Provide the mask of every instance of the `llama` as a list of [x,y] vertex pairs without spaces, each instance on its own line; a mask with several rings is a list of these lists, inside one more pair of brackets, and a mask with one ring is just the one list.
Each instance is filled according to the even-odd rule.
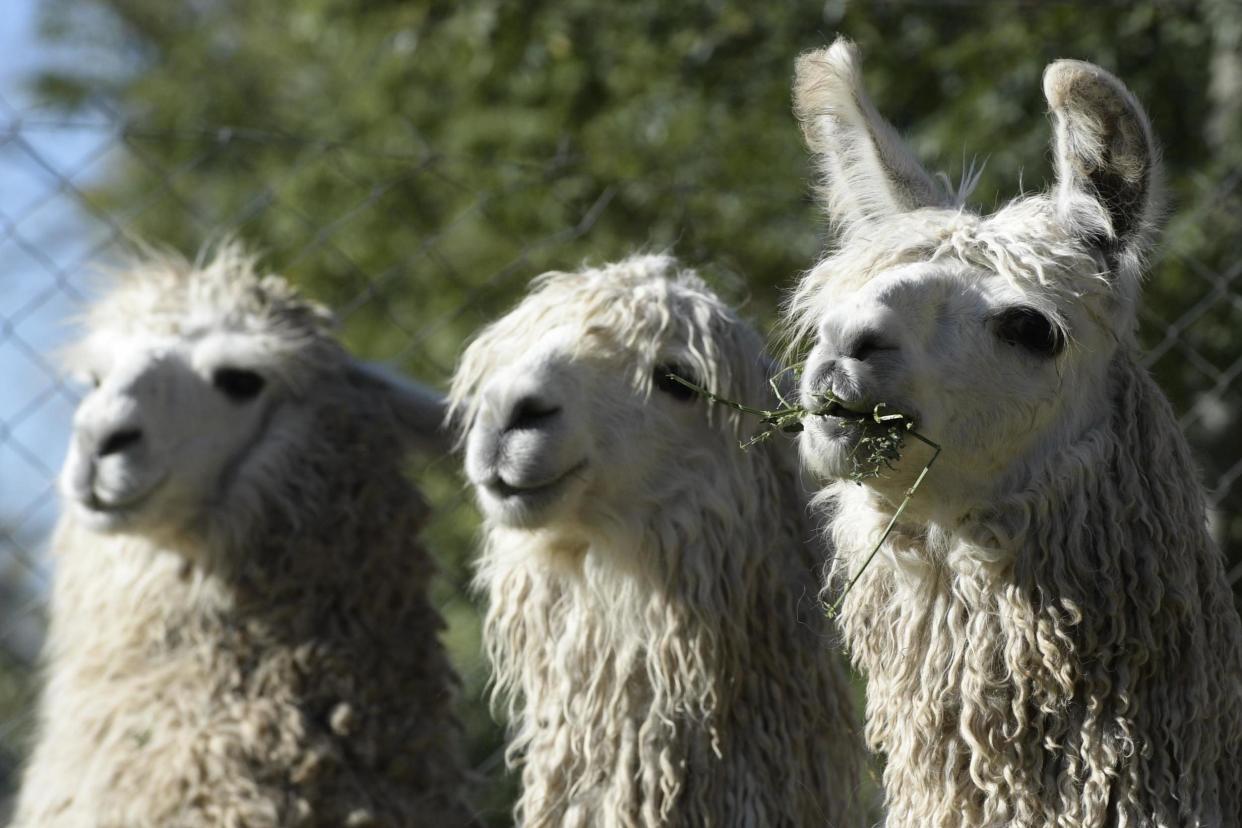
[[515,309],[480,333],[463,355],[450,392],[450,410],[464,432],[465,467],[485,515],[486,539],[476,581],[490,601],[483,638],[495,672],[496,698],[506,697],[512,738],[507,757],[523,769],[517,822],[526,826],[793,826],[862,824],[856,792],[863,753],[843,668],[828,652],[827,627],[814,601],[818,577],[806,502],[792,445],[774,441],[743,453],[737,446],[744,427],[738,416],[711,410],[668,372],[745,400],[765,398],[770,370],[758,337],[694,275],[666,256],[642,255],[597,269],[543,275]]
[[61,480],[66,505],[51,546],[57,563],[37,744],[25,773],[15,825],[34,827],[466,825],[460,731],[450,709],[457,683],[437,636],[443,623],[425,595],[434,564],[416,538],[428,510],[401,470],[404,450],[443,416],[433,397],[413,400],[350,359],[330,334],[327,315],[275,276],[261,276],[238,244],[227,244],[203,267],[164,255],[134,266],[88,313],[86,338],[67,355],[73,367],[95,382],[75,413],[73,439]]
[[891,826],[1236,826],[1242,802],[1242,634],[1219,554],[1206,532],[1204,495],[1167,401],[1138,363],[1136,313],[1143,260],[1155,237],[1160,191],[1158,160],[1147,118],[1121,82],[1089,63],[1059,60],[1046,69],[1043,85],[1053,120],[1056,182],[1048,193],[1020,198],[987,217],[968,211],[938,187],[871,104],[862,86],[857,50],[840,39],[831,47],[798,59],[794,107],[823,173],[823,202],[840,235],[840,247],[806,274],[786,308],[793,340],[813,343],[802,376],[802,402],[810,407],[832,394],[857,413],[882,403],[908,414],[944,451],[870,568],[862,565],[930,454],[911,440],[891,474],[858,485],[846,481],[850,452],[868,429],[842,418],[810,416],[800,437],[803,460],[828,482],[821,495],[836,551],[828,591],[863,571],[842,605],[842,626],[850,656],[867,677],[866,730],[869,745],[887,755],[884,783]]

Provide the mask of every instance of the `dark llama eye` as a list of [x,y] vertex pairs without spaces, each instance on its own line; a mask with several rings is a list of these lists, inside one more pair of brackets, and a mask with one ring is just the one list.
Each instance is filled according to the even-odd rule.
[[688,401],[695,397],[695,393],[692,389],[670,377],[670,373],[694,384],[695,380],[691,374],[678,366],[665,364],[657,366],[653,372],[653,383],[658,390],[680,401]]
[[250,400],[257,396],[265,385],[265,379],[256,372],[244,369],[232,368],[220,368],[213,373],[212,380],[213,385],[231,399],[238,402]]
[[1049,358],[1054,357],[1062,351],[1065,345],[1064,336],[1058,327],[1044,314],[1030,307],[1016,307],[1005,310],[995,317],[995,332],[999,339],[1009,345],[1020,347],[1038,356]]

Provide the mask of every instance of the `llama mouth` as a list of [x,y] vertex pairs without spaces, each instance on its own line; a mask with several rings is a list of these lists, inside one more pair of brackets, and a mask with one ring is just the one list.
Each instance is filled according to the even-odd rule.
[[919,419],[910,406],[882,403],[870,405],[862,401],[844,402],[826,395],[816,395],[816,405],[810,408],[803,422],[807,445],[818,445],[826,451],[830,445],[849,452],[850,459],[862,444],[882,440],[902,440],[899,436],[916,428]]
[[904,414],[893,420],[887,421],[877,421],[873,410],[864,412],[851,412],[845,416],[833,414],[815,418],[815,422],[808,422],[806,430],[815,438],[847,444],[852,447],[860,443],[884,435],[891,435],[897,432],[905,432],[913,428],[914,419]]
[[140,490],[129,492],[118,497],[104,498],[92,487],[84,496],[77,499],[80,506],[93,514],[108,518],[122,518],[139,510],[157,491],[165,481],[167,475],[162,475],[149,485]]
[[838,429],[855,431],[864,430],[883,429],[898,425],[913,429],[918,419],[916,415],[909,413],[905,407],[899,407],[882,403],[872,406],[856,403],[849,403],[824,395],[816,395],[816,405],[808,410],[808,415],[827,418],[838,421],[837,425]]
[[553,493],[586,467],[588,461],[584,459],[564,472],[549,480],[533,484],[515,484],[506,481],[501,474],[497,473],[494,478],[482,484],[488,491],[499,499],[508,501],[536,499]]
[[494,473],[491,479],[479,485],[483,508],[501,523],[518,528],[531,528],[541,525],[549,519],[552,510],[566,499],[575,479],[579,478],[588,461],[583,460],[555,477],[532,484],[524,483],[514,483],[504,479],[499,473]]

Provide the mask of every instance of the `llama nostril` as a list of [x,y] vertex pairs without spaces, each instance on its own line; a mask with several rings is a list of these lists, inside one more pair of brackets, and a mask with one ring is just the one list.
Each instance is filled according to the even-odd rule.
[[833,377],[839,367],[838,359],[830,358],[825,360],[816,362],[810,366],[803,378],[802,393],[808,393],[812,395],[831,392],[833,385]]
[[122,429],[111,434],[101,444],[96,455],[101,458],[113,454],[118,453],[141,440],[143,434],[137,429]]
[[895,346],[883,339],[875,332],[869,331],[861,334],[854,339],[846,350],[844,355],[858,361],[865,361],[877,352],[897,350]]
[[544,400],[534,397],[524,397],[518,401],[514,407],[505,431],[509,431],[540,428],[548,420],[561,411],[561,407]]

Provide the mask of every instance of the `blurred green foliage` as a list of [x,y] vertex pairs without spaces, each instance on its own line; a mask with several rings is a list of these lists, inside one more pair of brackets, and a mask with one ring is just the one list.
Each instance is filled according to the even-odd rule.
[[[192,251],[221,230],[236,232],[265,251],[268,263],[341,312],[345,338],[360,354],[396,360],[411,374],[442,385],[469,333],[507,307],[534,273],[620,256],[637,247],[670,248],[709,277],[765,329],[771,326],[782,293],[825,245],[824,225],[808,194],[811,171],[789,107],[792,58],[844,32],[864,47],[868,82],[877,103],[930,165],[956,179],[973,157],[987,164],[973,201],[986,208],[1045,183],[1050,173],[1040,75],[1048,61],[1062,56],[1094,60],[1121,75],[1145,103],[1163,140],[1173,211],[1168,243],[1156,261],[1143,328],[1149,344],[1168,348],[1153,366],[1201,451],[1210,488],[1242,454],[1236,423],[1241,394],[1202,365],[1225,369],[1237,358],[1242,301],[1221,278],[1242,264],[1242,200],[1239,91],[1226,80],[1242,14],[1232,0],[1104,2],[667,2],[347,0],[47,0],[45,36],[77,48],[82,60],[39,79],[43,95],[68,111],[107,111],[126,124],[109,177],[87,195],[93,209],[143,238]],[[478,651],[478,606],[466,588],[477,523],[451,459],[421,474],[438,516],[429,538],[444,567],[438,597],[450,622],[447,638],[465,680],[463,707],[474,761],[491,780],[498,779],[500,734],[482,702],[487,673]],[[1240,555],[1242,483],[1221,501],[1232,557]],[[503,825],[512,781],[490,784],[486,807]],[[1168,327],[1213,290],[1217,298],[1163,346]]]
[[[34,706],[36,690],[36,675],[32,658],[32,619],[25,617],[31,610],[30,587],[24,580],[22,568],[11,564],[0,568],[0,824],[7,824],[12,797],[20,774],[21,763],[26,753],[34,723]],[[0,524],[0,538],[8,534],[8,527]]]

